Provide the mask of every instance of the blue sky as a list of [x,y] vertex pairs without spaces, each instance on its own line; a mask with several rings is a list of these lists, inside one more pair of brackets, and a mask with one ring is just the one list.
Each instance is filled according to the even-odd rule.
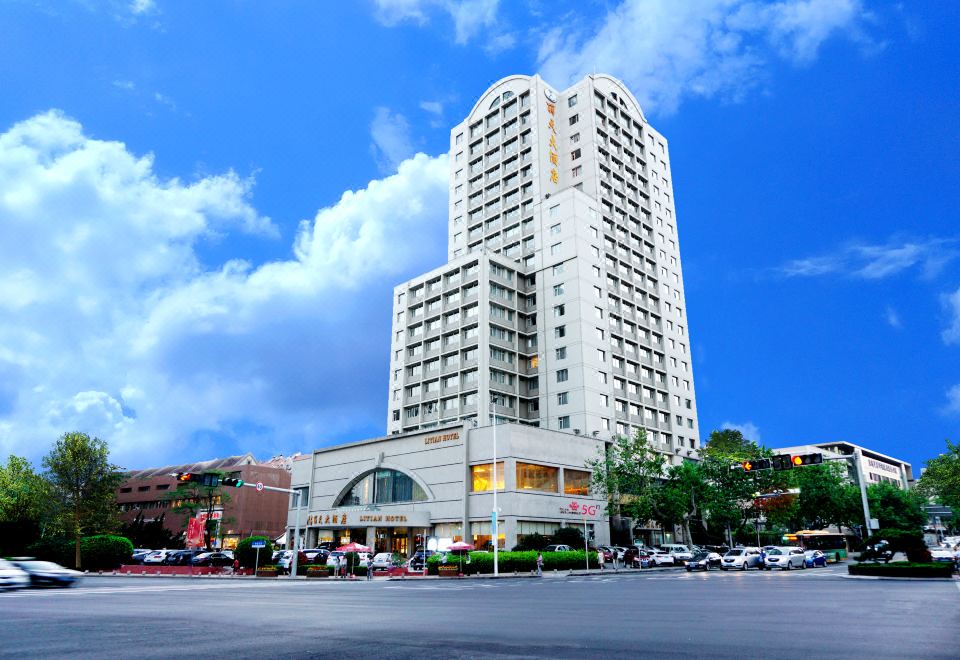
[[394,0],[343,3],[8,0],[0,5],[0,401],[0,452],[40,458],[60,433],[77,428],[110,441],[117,463],[132,468],[246,451],[265,457],[381,434],[385,427],[391,291],[395,284],[445,261],[448,133],[489,85],[506,74],[538,72],[559,88],[594,70],[616,75],[633,89],[652,124],[670,139],[701,431],[735,425],[769,446],[833,440],[850,440],[920,464],[960,435],[960,158],[956,125],[960,101],[955,35],[960,33],[960,11],[951,3],[862,2],[857,0],[542,2]]

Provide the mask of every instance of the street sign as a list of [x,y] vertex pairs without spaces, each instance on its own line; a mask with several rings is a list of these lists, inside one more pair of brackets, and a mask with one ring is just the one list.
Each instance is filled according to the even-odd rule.
[[214,520],[218,520],[222,519],[222,516],[223,512],[221,511],[214,511],[209,515],[209,519]]
[[496,539],[498,538],[497,521],[497,512],[492,510],[491,518],[491,522],[492,538]]
[[256,489],[258,492],[264,490],[264,484],[261,482],[257,482],[256,485]]
[[251,547],[253,548],[257,548],[257,549],[266,547],[266,542],[263,540],[255,540],[251,542]]

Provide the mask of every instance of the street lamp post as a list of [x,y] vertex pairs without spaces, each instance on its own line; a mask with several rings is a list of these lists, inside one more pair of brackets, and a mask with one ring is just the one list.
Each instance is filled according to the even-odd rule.
[[497,494],[498,487],[497,476],[497,445],[496,422],[494,403],[491,395],[490,404],[489,402],[491,423],[493,427],[493,462],[492,466],[493,488],[493,508],[491,517],[494,563],[494,576],[498,576],[498,548],[499,544],[498,539],[498,526],[499,522],[498,517]]

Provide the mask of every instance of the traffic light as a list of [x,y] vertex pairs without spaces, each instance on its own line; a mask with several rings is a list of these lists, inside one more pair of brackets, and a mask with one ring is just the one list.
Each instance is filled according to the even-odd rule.
[[793,468],[792,457],[789,455],[776,455],[772,457],[772,466],[774,471],[781,471],[791,469]]
[[202,486],[207,487],[214,488],[220,485],[221,476],[216,473],[203,473],[201,481]]
[[198,473],[181,472],[176,474],[176,477],[179,482],[198,482],[202,481],[203,475]]
[[741,469],[747,472],[751,472],[770,469],[771,464],[769,459],[752,459],[754,460],[749,460],[738,463],[730,467],[733,469]]
[[792,464],[797,467],[821,464],[823,460],[821,453],[813,453],[809,454],[799,455],[792,456]]
[[221,480],[222,485],[227,486],[238,487],[238,488],[243,486],[245,482],[241,479],[232,477],[226,477]]

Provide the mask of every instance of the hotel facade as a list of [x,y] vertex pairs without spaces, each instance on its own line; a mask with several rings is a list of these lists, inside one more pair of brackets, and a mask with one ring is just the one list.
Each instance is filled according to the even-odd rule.
[[[601,455],[612,438],[645,429],[653,448],[667,455],[669,465],[696,458],[700,443],[671,168],[666,139],[649,125],[637,101],[621,82],[607,75],[590,75],[561,92],[537,77],[517,75],[499,80],[481,96],[465,119],[451,130],[448,263],[394,288],[386,437],[316,451],[294,465],[293,484],[304,489],[303,506],[289,515],[291,529],[299,516],[303,543],[354,540],[383,549],[412,548],[424,540],[417,535],[484,543],[491,538],[492,484],[493,435],[501,436],[503,474],[499,542],[506,548],[533,531],[547,534],[561,525],[586,524],[596,543],[609,542],[609,522],[590,487],[586,462]],[[627,531],[652,543],[670,539],[649,522]]]

